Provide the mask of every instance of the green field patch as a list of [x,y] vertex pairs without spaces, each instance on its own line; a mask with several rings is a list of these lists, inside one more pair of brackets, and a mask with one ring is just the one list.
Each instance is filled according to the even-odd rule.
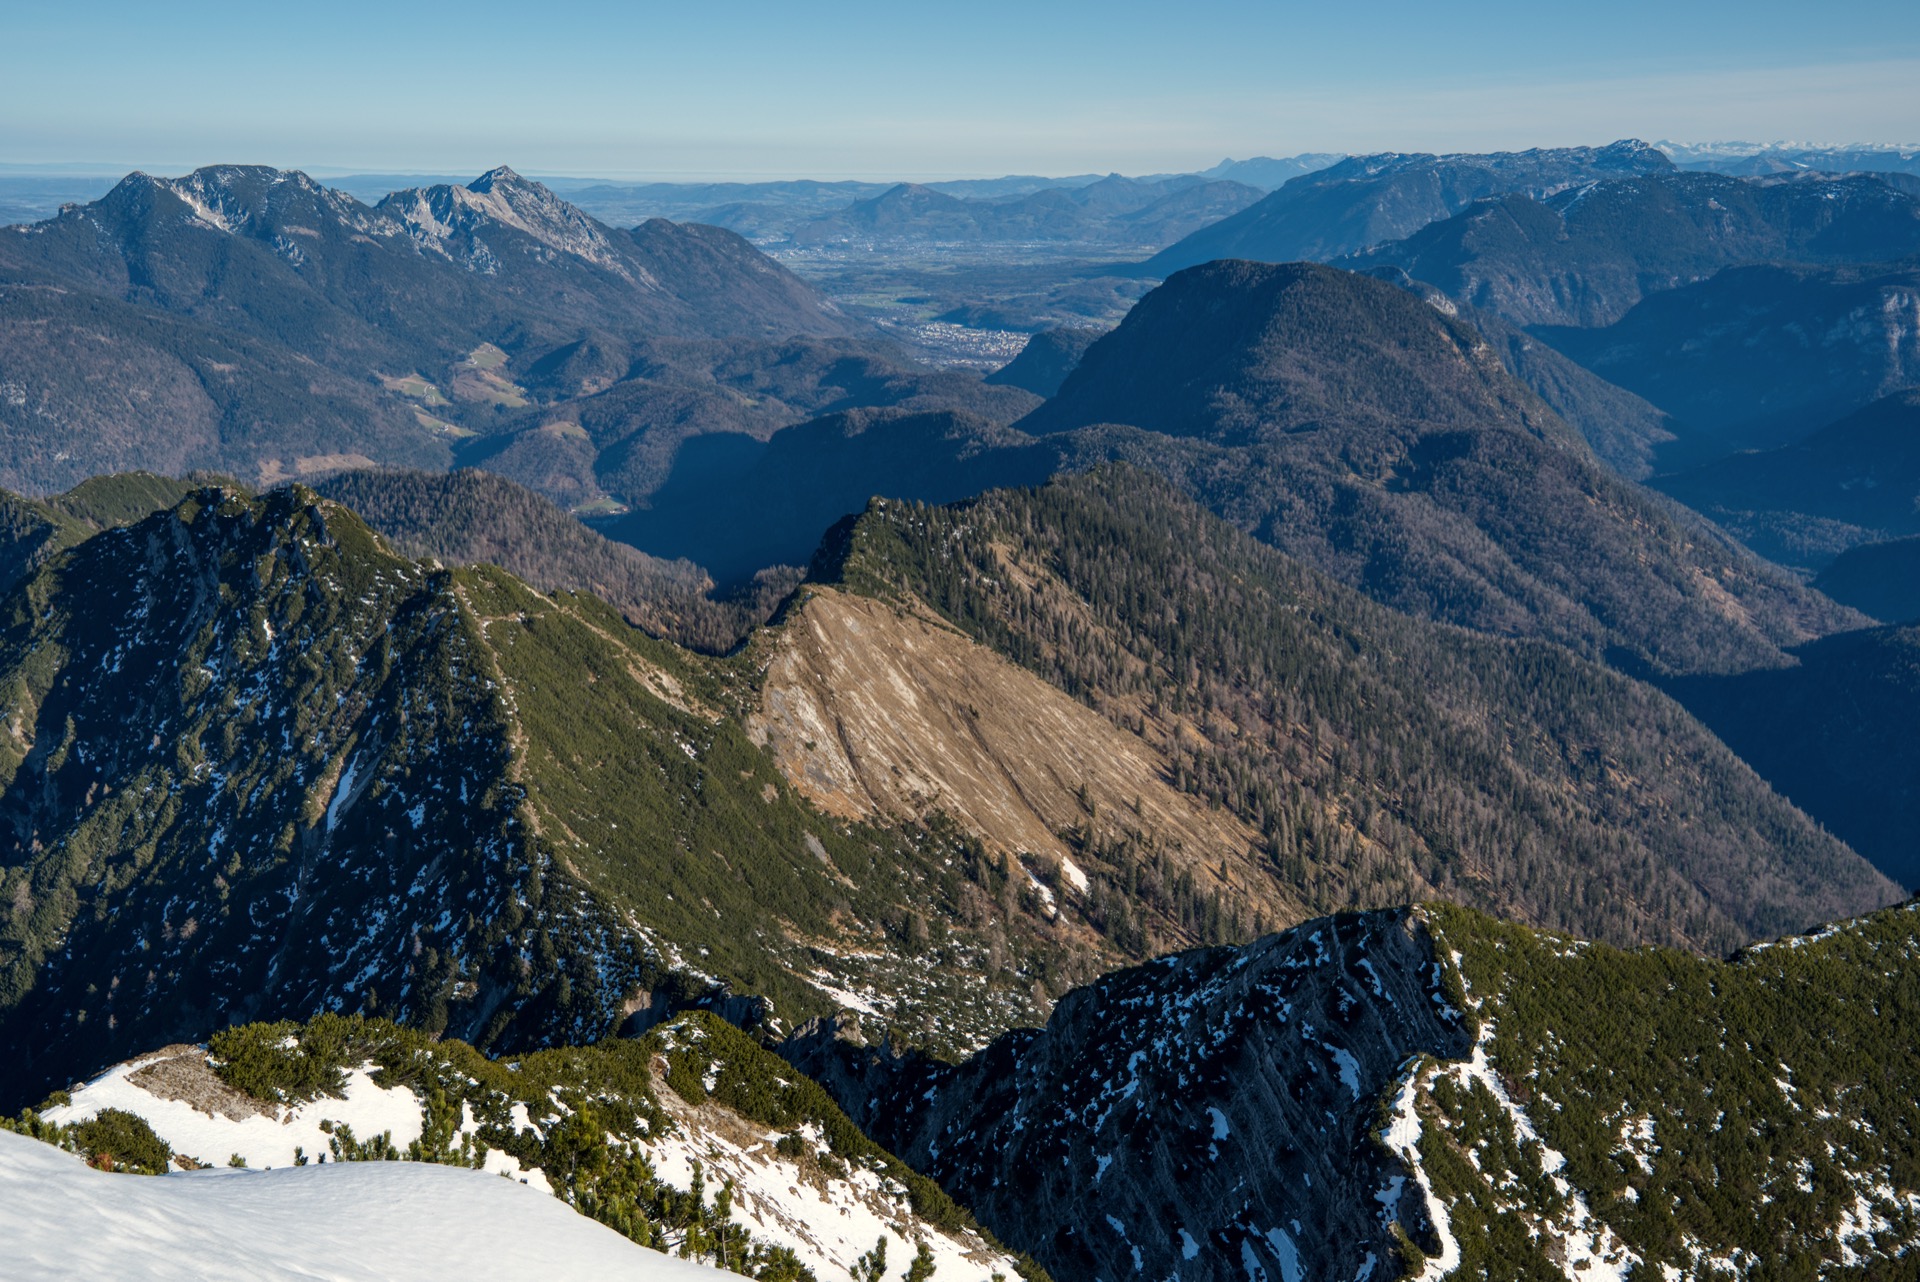
[[461,402],[496,405],[515,409],[525,407],[529,402],[523,389],[490,371],[463,365],[456,368],[451,388],[454,399]]
[[422,427],[433,434],[457,439],[474,437],[479,434],[470,430],[431,415],[420,409],[416,408],[414,412],[416,420]]
[[418,401],[427,406],[443,406],[451,403],[435,384],[416,373],[396,377],[383,375],[376,375],[385,390]]
[[503,368],[508,362],[508,355],[501,349],[490,343],[484,343],[471,351],[464,360],[466,364],[480,370],[491,371]]

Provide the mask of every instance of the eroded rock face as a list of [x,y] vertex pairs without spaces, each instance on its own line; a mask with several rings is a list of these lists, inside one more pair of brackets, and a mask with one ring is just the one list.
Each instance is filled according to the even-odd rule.
[[1088,822],[1090,814],[1126,815],[1128,823],[1198,855],[1240,854],[1257,843],[1259,835],[1227,814],[1167,785],[1168,763],[1149,743],[932,617],[826,588],[816,588],[794,619],[769,667],[760,711],[750,727],[795,787],[826,812],[852,818],[925,818],[936,810],[947,814],[997,852],[1067,855],[1061,831]]
[[946,1187],[1009,1245],[1029,1251],[1059,1278],[1224,1278],[1356,1278],[1392,1275],[1398,1228],[1417,1242],[1433,1240],[1420,1199],[1397,1197],[1408,1173],[1374,1138],[1391,1086],[1413,1056],[1463,1057],[1473,1042],[1444,994],[1430,936],[1411,910],[1325,917],[1242,948],[1199,949],[1110,976],[1063,999],[1044,1030],[1010,1033],[964,1064],[946,1065],[859,1046],[827,1026],[810,1029],[785,1047],[788,1057],[823,1083],[871,1134]]

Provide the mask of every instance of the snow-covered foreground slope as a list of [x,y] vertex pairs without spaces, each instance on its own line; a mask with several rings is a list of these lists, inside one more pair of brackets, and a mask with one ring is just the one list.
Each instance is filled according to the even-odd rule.
[[[278,1100],[248,1094],[224,1080],[208,1047],[180,1044],[122,1063],[59,1097],[37,1117],[44,1126],[69,1129],[112,1109],[141,1118],[180,1168],[271,1170],[431,1164],[481,1171],[553,1197],[554,1205],[628,1227],[638,1241],[711,1260],[721,1250],[709,1231],[721,1221],[746,1234],[734,1247],[791,1253],[790,1263],[824,1282],[845,1276],[884,1238],[898,1270],[922,1248],[944,1282],[980,1282],[1017,1273],[1019,1262],[966,1225],[960,1209],[922,1211],[939,1193],[857,1133],[826,1097],[785,1063],[718,1021],[685,1017],[641,1042],[546,1053],[492,1066],[456,1043],[431,1043],[386,1026],[334,1021],[361,1039],[339,1049],[335,1086]],[[329,1040],[282,1024],[256,1039],[267,1054],[286,1065]],[[643,1165],[630,1181],[598,1179],[592,1171],[615,1171],[630,1157]],[[691,1214],[684,1202],[698,1188],[713,1200],[704,1213]]]
[[640,1247],[545,1194],[507,1179],[452,1167],[396,1162],[334,1164],[262,1171],[217,1170],[155,1178],[95,1172],[73,1155],[21,1135],[0,1132],[0,1275],[23,1282],[33,1279],[329,1279],[398,1282],[409,1279],[626,1279],[674,1282],[716,1277],[716,1271]]

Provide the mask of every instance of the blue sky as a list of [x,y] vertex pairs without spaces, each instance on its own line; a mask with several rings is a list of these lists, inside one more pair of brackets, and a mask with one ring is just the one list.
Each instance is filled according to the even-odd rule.
[[1920,142],[1920,5],[1908,0],[1809,3],[1623,0],[1603,7],[1526,3],[1134,3],[1130,0],[979,0],[961,4],[628,2],[264,5],[98,1],[87,5],[11,4],[0,43],[0,164],[86,163],[172,172],[236,160],[312,169],[466,173],[507,162],[526,172],[639,177],[918,177],[1191,169],[1233,156],[1311,151],[1473,150],[1649,138]]

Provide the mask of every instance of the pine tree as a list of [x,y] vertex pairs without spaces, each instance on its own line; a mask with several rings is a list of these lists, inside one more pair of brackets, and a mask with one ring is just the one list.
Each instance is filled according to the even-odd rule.
[[854,1282],[883,1282],[886,1273],[887,1237],[883,1234],[879,1239],[874,1249],[859,1258],[851,1271]]

